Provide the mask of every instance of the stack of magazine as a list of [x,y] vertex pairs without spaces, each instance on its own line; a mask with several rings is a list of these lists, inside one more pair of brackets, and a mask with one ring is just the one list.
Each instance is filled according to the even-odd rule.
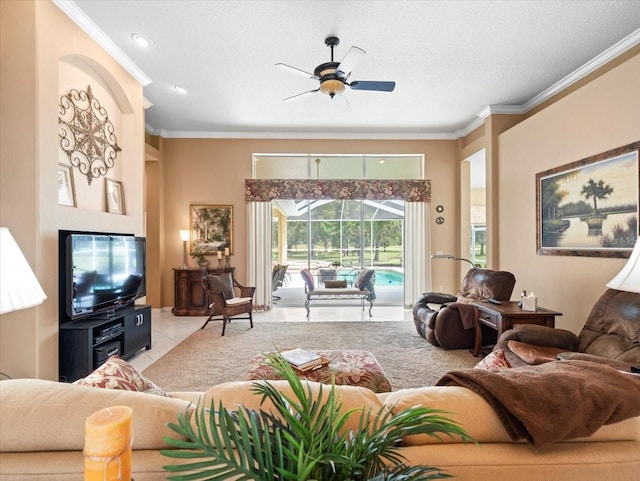
[[323,366],[325,360],[318,354],[299,348],[288,350],[280,353],[283,358],[287,361],[296,369],[300,371],[307,371],[319,368]]

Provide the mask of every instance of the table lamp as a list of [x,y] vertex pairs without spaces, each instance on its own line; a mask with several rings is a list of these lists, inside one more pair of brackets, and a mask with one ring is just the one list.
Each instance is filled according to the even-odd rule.
[[8,228],[0,226],[0,314],[6,313],[36,306],[44,302],[47,297],[39,283],[29,264],[11,234]]
[[627,262],[623,268],[606,286],[612,289],[637,293],[640,293],[640,238],[638,238]]
[[190,235],[190,231],[188,230],[180,230],[179,232],[181,240],[182,240],[183,244],[183,262],[182,269],[186,269],[188,268],[187,261],[187,243],[189,240]]

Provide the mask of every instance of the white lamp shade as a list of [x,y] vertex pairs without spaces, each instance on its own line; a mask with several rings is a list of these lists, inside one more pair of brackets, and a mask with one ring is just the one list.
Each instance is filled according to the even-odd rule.
[[23,254],[7,228],[0,226],[0,314],[36,306],[42,303],[47,297]]
[[631,292],[640,293],[640,236],[636,241],[635,246],[627,262],[623,268],[607,285],[607,287],[618,290]]
[[188,241],[190,237],[190,231],[188,230],[181,230],[179,231],[181,240],[184,242]]

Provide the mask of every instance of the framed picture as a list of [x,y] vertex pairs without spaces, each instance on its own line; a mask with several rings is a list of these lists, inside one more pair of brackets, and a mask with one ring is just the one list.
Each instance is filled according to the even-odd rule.
[[107,178],[105,179],[106,185],[106,196],[107,212],[111,213],[125,215],[125,210],[124,195],[122,182]]
[[543,172],[536,174],[537,247],[539,255],[591,256],[596,257],[629,257],[638,235],[638,224],[640,197],[639,141],[630,144]]
[[229,248],[229,254],[233,254],[233,206],[229,205],[190,205],[190,212],[191,248],[191,255],[209,255],[214,254],[218,251],[224,251]]
[[58,166],[58,205],[77,207],[76,201],[75,188],[72,169],[70,165],[59,163]]

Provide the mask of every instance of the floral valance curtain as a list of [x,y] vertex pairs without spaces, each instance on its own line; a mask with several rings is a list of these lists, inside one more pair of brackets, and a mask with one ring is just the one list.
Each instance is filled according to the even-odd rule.
[[395,199],[407,202],[431,202],[431,185],[430,180],[369,180],[359,179],[353,180],[331,179],[245,179],[245,198],[247,202],[268,202],[276,199],[299,200],[314,200],[323,199],[346,200],[390,200]]

